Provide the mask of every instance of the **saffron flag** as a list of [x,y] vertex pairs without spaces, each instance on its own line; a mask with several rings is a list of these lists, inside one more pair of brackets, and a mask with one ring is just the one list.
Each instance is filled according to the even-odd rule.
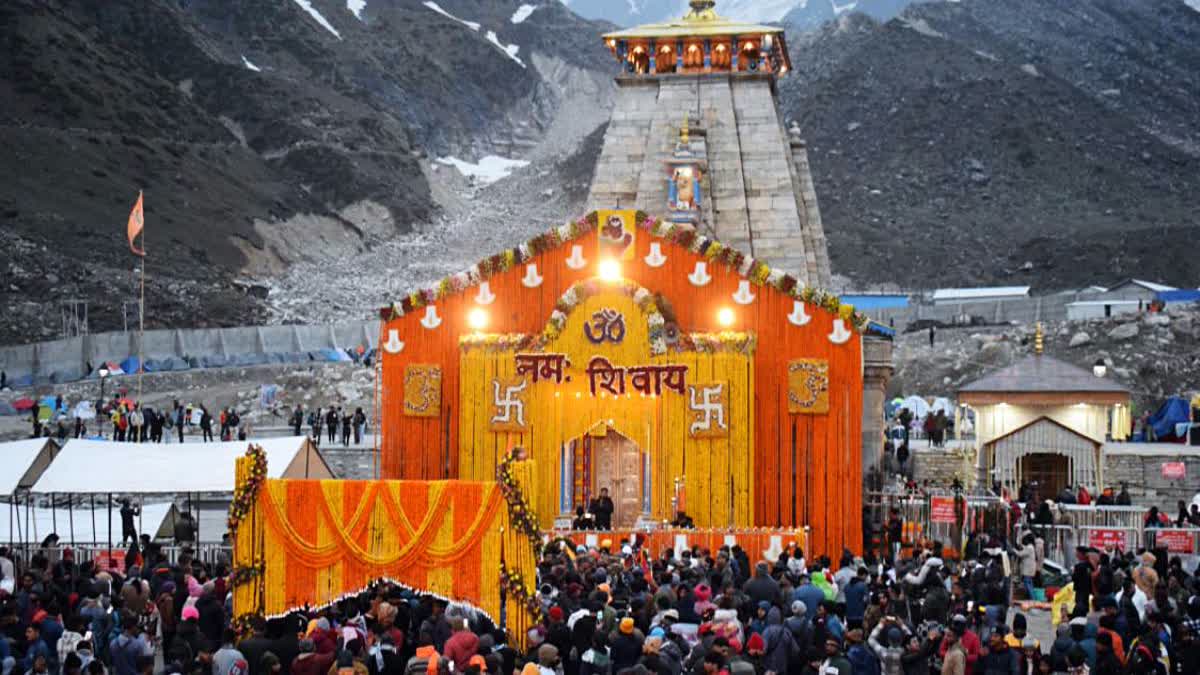
[[139,196],[130,214],[127,224],[127,234],[131,250],[135,255],[144,256],[145,251],[136,247],[134,243],[136,237],[142,233],[144,225],[143,206],[143,196],[141,191],[139,191]]

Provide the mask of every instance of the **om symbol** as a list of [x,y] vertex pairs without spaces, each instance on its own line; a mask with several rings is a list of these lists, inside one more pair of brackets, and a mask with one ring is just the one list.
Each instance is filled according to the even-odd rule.
[[606,341],[617,344],[622,341],[626,333],[626,328],[623,314],[613,309],[605,308],[592,315],[591,322],[584,325],[584,331],[587,338],[594,344],[601,344]]

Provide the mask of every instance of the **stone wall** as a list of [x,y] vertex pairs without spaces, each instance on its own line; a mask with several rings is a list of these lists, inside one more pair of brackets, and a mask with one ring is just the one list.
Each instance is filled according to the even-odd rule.
[[[1174,518],[1176,501],[1189,502],[1200,490],[1200,448],[1168,444],[1108,443],[1103,448],[1104,482],[1118,491],[1122,482],[1127,483],[1130,494],[1135,504],[1166,508]],[[918,449],[910,459],[912,474],[919,485],[927,480],[934,486],[949,487],[956,475],[969,485],[973,472],[964,462],[962,453],[956,450],[932,450]],[[1185,462],[1186,473],[1183,479],[1168,479],[1162,477],[1162,465],[1166,462]]]
[[[1108,444],[1104,447],[1105,483],[1116,488],[1123,482],[1127,483],[1130,494],[1135,503],[1158,506],[1167,509],[1173,518],[1176,513],[1175,505],[1178,500],[1188,502],[1200,491],[1200,448],[1191,448],[1175,445],[1155,444],[1148,445],[1136,444]],[[1167,479],[1162,476],[1162,465],[1166,462],[1184,462],[1187,471],[1183,479]]]
[[911,468],[913,477],[918,485],[923,485],[927,480],[931,486],[949,489],[956,476],[966,485],[971,484],[974,473],[973,463],[969,463],[964,457],[963,453],[957,450],[925,450],[917,449],[910,458]]
[[621,76],[618,80],[618,93],[589,195],[588,208],[638,208],[650,213],[663,213],[667,206],[667,177],[664,165],[674,149],[685,113],[693,125],[702,129],[708,162],[704,210],[711,216],[706,228],[721,241],[795,275],[804,283],[827,288],[830,282],[828,255],[805,149],[791,138],[782,125],[771,76],[744,74],[701,75],[685,77]]

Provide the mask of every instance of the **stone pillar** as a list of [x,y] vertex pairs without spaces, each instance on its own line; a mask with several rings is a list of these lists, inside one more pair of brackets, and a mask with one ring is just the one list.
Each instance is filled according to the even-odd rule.
[[887,386],[894,372],[893,359],[893,344],[891,340],[871,337],[863,337],[864,380],[863,387],[862,435],[862,458],[864,480],[873,470],[881,471],[883,458],[882,449],[886,427],[884,412]]

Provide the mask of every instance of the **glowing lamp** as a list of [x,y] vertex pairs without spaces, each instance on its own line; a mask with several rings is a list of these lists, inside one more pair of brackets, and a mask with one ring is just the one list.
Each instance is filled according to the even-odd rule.
[[1107,372],[1107,368],[1106,364],[1103,359],[1098,359],[1093,366],[1093,374],[1097,377],[1101,378],[1105,377]]
[[735,320],[735,313],[731,308],[725,307],[719,310],[717,317],[719,324],[723,327],[728,327],[732,326]]
[[469,326],[475,330],[481,330],[487,326],[488,318],[486,311],[480,308],[474,308],[469,313],[467,318]]
[[599,275],[602,280],[612,282],[621,280],[622,276],[621,268],[618,261],[611,259],[605,259],[600,262],[598,269]]

